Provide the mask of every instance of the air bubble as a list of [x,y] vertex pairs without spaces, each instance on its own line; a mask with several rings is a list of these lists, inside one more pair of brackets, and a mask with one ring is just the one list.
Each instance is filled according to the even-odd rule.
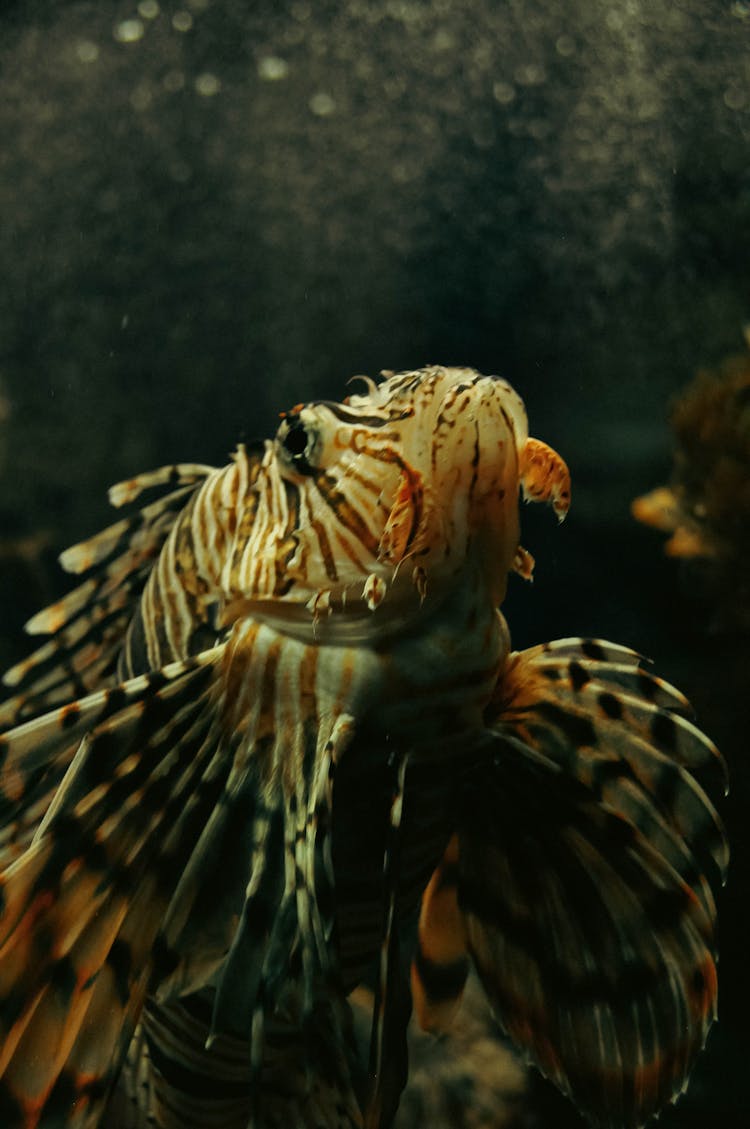
[[320,92],[313,95],[309,102],[309,107],[313,114],[321,117],[330,116],[335,110],[335,102],[330,94],[324,92]]
[[562,34],[556,41],[555,47],[558,54],[563,57],[570,57],[576,52],[576,45],[574,40],[569,34]]
[[221,86],[221,81],[217,76],[209,72],[204,72],[197,77],[195,81],[195,88],[197,93],[202,96],[211,97],[219,93]]
[[514,73],[514,77],[519,84],[525,86],[536,86],[544,83],[546,76],[544,67],[538,64],[530,63],[518,67]]
[[455,39],[452,33],[446,29],[442,28],[437,30],[432,38],[432,51],[441,53],[451,51],[455,46]]
[[732,110],[740,110],[744,108],[747,102],[746,92],[738,85],[731,85],[724,91],[723,100],[726,106]]
[[87,64],[95,62],[99,56],[99,49],[97,45],[90,41],[82,41],[76,45],[76,54],[80,62]]
[[125,43],[131,43],[139,41],[143,36],[145,28],[141,19],[131,18],[123,21],[116,25],[114,32],[114,37],[118,42]]
[[516,96],[515,91],[512,85],[506,82],[501,81],[493,83],[493,95],[496,101],[502,105],[507,105],[513,102]]
[[257,69],[259,77],[265,81],[279,81],[284,79],[288,76],[289,68],[287,62],[283,59],[277,56],[265,56],[259,60]]

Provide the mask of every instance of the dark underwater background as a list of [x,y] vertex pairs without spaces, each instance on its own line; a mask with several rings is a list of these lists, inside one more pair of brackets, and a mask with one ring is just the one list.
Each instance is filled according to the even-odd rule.
[[[223,463],[237,441],[273,433],[280,409],[312,397],[341,397],[348,376],[436,363],[467,365],[508,377],[527,402],[532,433],[557,448],[570,464],[574,487],[571,515],[559,529],[551,513],[524,509],[524,543],[538,560],[532,587],[513,577],[506,612],[517,647],[568,634],[593,634],[634,645],[685,691],[731,763],[733,787],[726,809],[735,858],[721,913],[721,1015],[687,1097],[659,1121],[668,1129],[744,1125],[750,998],[747,951],[750,637],[717,626],[690,569],[662,555],[662,537],[632,521],[630,500],[670,477],[669,404],[696,371],[743,350],[742,326],[750,320],[750,3],[713,0],[352,0],[338,3],[278,0],[2,0],[0,20],[0,661],[4,667],[24,653],[23,621],[66,587],[55,554],[109,521],[106,487],[140,470],[178,460]],[[573,1129],[579,1122],[567,1103],[536,1082],[531,1099],[538,1129]]]

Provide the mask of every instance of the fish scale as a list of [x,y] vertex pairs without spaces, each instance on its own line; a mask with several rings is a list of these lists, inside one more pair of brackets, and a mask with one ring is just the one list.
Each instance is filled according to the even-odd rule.
[[[407,1077],[408,961],[418,1020],[436,1030],[454,1013],[471,963],[509,1036],[601,1129],[633,1129],[682,1091],[716,1013],[715,894],[727,867],[726,841],[715,807],[726,785],[721,755],[690,720],[685,697],[642,667],[640,656],[618,644],[572,637],[514,653],[500,608],[511,571],[530,578],[534,559],[519,543],[519,497],[549,503],[562,520],[571,501],[568,469],[556,451],[529,435],[523,403],[507,382],[472,371],[434,366],[373,381],[341,403],[315,400],[284,413],[276,438],[240,448],[224,469],[184,463],[135,477],[109,492],[115,506],[160,489],[164,495],[62,555],[63,566],[82,575],[78,588],[31,620],[28,629],[51,637],[5,676],[12,696],[0,708],[0,1116],[6,1129],[141,1129],[388,1129]],[[360,1061],[346,996],[366,980],[377,984],[369,1063]]]

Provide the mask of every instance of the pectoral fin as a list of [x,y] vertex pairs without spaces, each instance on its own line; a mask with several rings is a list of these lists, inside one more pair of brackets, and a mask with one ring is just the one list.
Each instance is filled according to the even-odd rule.
[[216,688],[223,647],[127,684],[78,702],[74,725],[64,709],[5,735],[5,770],[22,779],[36,765],[42,749],[53,765],[58,754],[66,760],[75,725],[91,727],[52,804],[28,848],[0,876],[0,1120],[7,1129],[58,1126],[85,1129],[96,1125],[125,1053],[147,990],[161,974],[156,939],[176,885],[220,796],[232,764],[232,749],[217,721]]
[[199,484],[214,468],[187,464],[162,468],[118,485],[110,490],[110,499],[116,506],[133,500],[144,490],[167,486],[178,488],[62,553],[60,560],[66,571],[86,576],[82,583],[60,600],[34,615],[25,628],[32,635],[46,634],[52,637],[3,676],[3,682],[14,694],[0,705],[0,731],[15,726],[64,702],[80,698],[114,679],[115,668],[125,634],[152,566],[172,526]]
[[706,790],[723,786],[722,763],[713,745],[683,717],[686,701],[671,687],[643,671],[632,651],[595,641],[567,640],[511,656],[486,717],[490,732],[487,761],[467,782],[458,829],[458,898],[471,954],[486,990],[507,1032],[596,1125],[608,1129],[639,1126],[682,1090],[717,1011],[714,890],[722,880],[728,857],[721,824]]

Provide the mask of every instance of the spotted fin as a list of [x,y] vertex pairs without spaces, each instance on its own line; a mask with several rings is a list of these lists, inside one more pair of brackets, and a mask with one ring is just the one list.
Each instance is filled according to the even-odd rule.
[[[75,725],[93,726],[75,756],[49,814],[40,824],[28,849],[0,875],[0,1122],[9,1129],[65,1125],[66,1129],[95,1127],[126,1050],[146,993],[160,977],[158,934],[175,889],[213,809],[219,803],[231,768],[234,749],[217,720],[217,678],[223,647],[79,702]],[[42,754],[29,743],[28,725],[5,735],[6,759],[20,775]],[[68,748],[70,734],[64,729],[65,710],[30,724],[46,736],[41,748],[54,760],[53,732],[57,724],[61,747]],[[113,711],[113,694],[120,708]]]
[[[275,684],[262,664],[249,662],[261,628],[247,620],[235,624],[223,645],[105,688],[6,731],[0,738],[0,979],[0,1039],[4,1038],[4,1074],[0,1079],[0,1123],[10,1128],[56,1124],[64,1102],[76,1103],[70,1126],[94,1126],[125,1054],[146,994],[161,1002],[216,980],[210,1040],[234,1031],[250,1043],[245,1085],[259,1095],[266,1018],[288,980],[300,988],[303,1027],[309,1031],[319,992],[338,994],[331,965],[333,916],[330,806],[335,763],[351,737],[351,719],[345,714],[327,716],[325,732],[299,707],[280,723]],[[277,660],[278,642],[265,634],[258,647],[270,669]],[[288,662],[301,662],[304,656],[292,647]],[[117,983],[104,974],[114,960]],[[255,684],[244,677],[249,668],[257,671]]]
[[469,777],[459,825],[458,898],[470,951],[489,997],[508,1033],[600,1129],[634,1129],[682,1091],[716,1013],[715,894],[727,866],[727,845],[709,793],[724,791],[723,763],[714,746],[683,716],[688,705],[678,692],[640,667],[637,655],[624,648],[592,641],[566,640],[511,655],[487,714],[490,734],[486,764]]
[[[237,677],[230,643],[97,694],[9,732],[2,738],[6,772],[14,783],[57,757],[69,761],[72,741],[80,741],[53,801],[23,853],[0,874],[0,1122],[9,1129],[64,1125],[67,1129],[94,1126],[122,1062],[146,994],[164,995],[165,983],[181,984],[202,970],[181,968],[186,953],[198,948],[204,979],[228,952],[243,958],[226,960],[215,1007],[220,1032],[236,1014],[229,988],[241,986],[243,1021],[255,1066],[262,1069],[262,1026],[280,982],[282,967],[298,953],[302,973],[293,975],[303,999],[303,1016],[313,1012],[317,965],[308,955],[328,946],[332,921],[313,922],[315,881],[325,869],[325,835],[317,823],[317,797],[328,794],[324,755],[334,756],[335,734],[323,746],[323,769],[313,781],[302,780],[310,801],[289,826],[294,800],[275,790],[280,773],[264,774],[262,749],[248,744],[232,690]],[[218,878],[214,863],[226,846],[226,835],[248,823],[253,847]],[[243,983],[254,968],[260,968],[255,1000],[248,996]],[[201,910],[218,910],[220,919],[201,924]],[[282,843],[273,838],[272,825],[282,827]]]
[[132,501],[144,490],[162,486],[177,487],[159,499],[61,554],[60,561],[66,571],[87,575],[83,582],[60,600],[34,615],[25,628],[31,634],[49,634],[52,638],[5,674],[2,680],[14,695],[0,705],[0,732],[56,706],[88,694],[113,675],[122,642],[149,573],[170,530],[196,487],[214,468],[189,464],[165,467],[112,487],[109,498],[116,506]]
[[[238,664],[243,666],[242,648],[231,635],[228,643],[88,697],[8,732],[0,739],[4,756],[0,787],[15,789],[22,813],[25,781],[44,769],[63,776],[48,810],[36,826],[26,812],[25,849],[0,875],[0,1123],[8,1129],[89,1128],[96,1125],[133,1035],[146,994],[159,1002],[217,977],[209,1042],[227,1032],[238,1034],[250,1044],[244,1083],[260,1102],[266,1089],[257,1085],[266,1069],[264,1027],[270,1012],[292,985],[299,998],[293,1018],[303,1038],[315,1042],[321,1006],[340,1024],[336,1000],[345,1001],[330,960],[333,907],[329,828],[333,765],[351,736],[350,718],[340,715],[327,738],[308,725],[298,752],[306,768],[270,771],[268,739],[251,742],[236,717]],[[334,1025],[328,1078],[321,1085],[321,1099],[350,1094],[340,1043],[341,1029]]]
[[29,844],[51,804],[81,745],[82,740],[92,730],[107,732],[148,713],[150,709],[167,708],[188,674],[211,666],[221,652],[221,647],[186,662],[176,662],[159,671],[139,676],[117,686],[106,688],[25,723],[0,736],[0,867],[7,867]]

